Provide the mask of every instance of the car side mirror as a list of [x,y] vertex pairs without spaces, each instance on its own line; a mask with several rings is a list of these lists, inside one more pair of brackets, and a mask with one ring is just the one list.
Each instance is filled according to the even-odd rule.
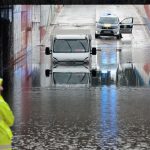
[[52,74],[52,70],[48,69],[46,69],[45,72],[45,76],[47,77],[51,76],[49,75]]
[[52,52],[49,47],[46,47],[45,50],[45,54],[48,55],[52,54]]
[[96,48],[94,46],[92,49],[92,53],[90,54],[95,55],[96,55]]

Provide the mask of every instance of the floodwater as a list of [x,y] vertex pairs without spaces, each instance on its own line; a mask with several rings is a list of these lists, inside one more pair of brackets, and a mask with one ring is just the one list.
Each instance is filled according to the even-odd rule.
[[[128,149],[145,150],[150,149],[150,116],[148,115],[150,112],[150,106],[149,67],[149,63],[134,63],[123,63],[118,66],[118,55],[121,59],[121,52],[111,51],[106,51],[106,58],[102,53],[101,65],[102,71],[95,76],[92,75],[88,68],[81,65],[73,66],[65,66],[61,65],[55,66],[48,77],[45,76],[45,69],[42,69],[43,65],[33,65],[31,70],[25,66],[17,68],[13,71],[9,88],[10,89],[5,96],[11,106],[15,116],[15,123],[12,128],[14,136],[13,141],[13,149],[18,150],[32,150],[30,149],[42,150],[96,150],[100,149],[105,150],[124,150]],[[107,58],[111,58],[110,56],[114,57],[115,62],[108,59],[110,64],[104,63]],[[71,68],[69,72],[64,69],[67,67]],[[72,70],[77,67],[78,73]],[[63,71],[58,69],[63,67]],[[107,72],[103,71],[107,68]]]
[[14,92],[13,99],[13,111],[15,115],[15,124],[13,128],[14,137],[13,142],[14,149],[27,149],[52,150],[57,149],[68,150],[89,149],[87,150],[100,149],[150,149],[150,118],[148,114],[150,113],[150,89],[145,87],[118,87],[115,85],[108,86],[104,85],[103,86],[86,88],[80,87],[48,88],[30,87]]

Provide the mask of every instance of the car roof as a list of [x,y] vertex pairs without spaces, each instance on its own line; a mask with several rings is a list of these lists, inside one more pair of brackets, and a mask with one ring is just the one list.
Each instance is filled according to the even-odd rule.
[[87,39],[87,35],[56,35],[55,38],[58,39]]
[[110,13],[106,13],[101,16],[99,17],[113,17],[117,18],[119,17],[115,15]]

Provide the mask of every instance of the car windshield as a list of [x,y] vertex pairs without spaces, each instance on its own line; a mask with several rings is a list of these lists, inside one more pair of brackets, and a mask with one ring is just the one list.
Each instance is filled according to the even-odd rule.
[[118,22],[119,21],[117,17],[100,17],[99,22],[101,24],[117,24]]
[[87,52],[89,51],[89,47],[88,40],[86,39],[72,39],[74,40],[70,39],[64,39],[66,40],[62,39],[56,39],[54,42],[54,47],[53,51],[56,53],[82,53]]
[[52,74],[54,75],[53,76],[54,84],[88,84],[89,80],[89,74],[87,73],[79,73],[81,72],[77,73],[73,73],[65,72],[67,73],[63,72],[65,73],[60,72],[56,72]]

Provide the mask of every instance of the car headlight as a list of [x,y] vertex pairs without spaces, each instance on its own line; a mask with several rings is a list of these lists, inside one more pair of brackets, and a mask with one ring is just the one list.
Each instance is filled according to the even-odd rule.
[[96,26],[96,27],[101,29],[102,27],[103,26],[97,23]]
[[117,26],[112,26],[112,29],[117,29],[119,27]]

